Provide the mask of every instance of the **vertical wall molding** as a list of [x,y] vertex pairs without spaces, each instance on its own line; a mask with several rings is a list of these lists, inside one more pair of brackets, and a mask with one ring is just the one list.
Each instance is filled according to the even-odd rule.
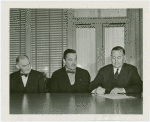
[[143,43],[142,30],[143,32],[142,19],[142,13],[140,9],[129,9],[127,13],[129,21],[128,32],[129,36],[128,37],[128,42],[126,48],[127,53],[128,57],[128,62],[133,65],[136,66],[141,77],[142,77],[142,73],[143,71],[142,67],[143,61],[142,59],[143,51],[142,52],[143,48],[142,47]]
[[75,32],[74,27],[73,16],[74,12],[73,9],[68,9],[68,29],[67,27],[68,31],[68,46],[67,47],[71,49],[75,49],[74,45],[75,41],[74,38]]
[[104,66],[104,58],[105,60],[103,50],[104,50],[103,46],[102,31],[102,24],[97,24],[96,26],[95,24],[96,30],[96,62],[97,72],[98,72],[100,68]]
[[31,10],[27,9],[26,10],[26,54],[29,58],[31,61],[31,21],[30,23]]

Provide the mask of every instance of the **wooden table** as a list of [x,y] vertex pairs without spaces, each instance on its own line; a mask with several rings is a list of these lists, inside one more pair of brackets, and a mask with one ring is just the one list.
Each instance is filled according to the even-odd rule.
[[143,99],[137,95],[137,98],[127,99],[114,100],[102,97],[98,95],[92,94],[83,94],[77,93],[79,94],[74,94],[66,93],[68,94],[60,93],[55,94],[45,93],[41,93],[37,94],[10,94],[10,114],[142,114],[143,112]]

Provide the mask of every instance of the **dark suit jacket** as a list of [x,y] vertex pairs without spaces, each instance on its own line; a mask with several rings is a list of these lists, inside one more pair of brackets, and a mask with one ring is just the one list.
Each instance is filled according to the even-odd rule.
[[34,70],[31,70],[31,72],[29,74],[27,82],[25,87],[24,87],[22,79],[20,75],[20,71],[15,72],[11,74],[10,75],[10,93],[42,93],[47,91],[46,88],[46,82],[44,77],[42,73]]
[[132,65],[131,65],[124,63],[122,68],[118,77],[118,81],[114,83],[114,73],[113,66],[112,64],[104,66],[104,67],[100,69],[96,77],[93,82],[91,82],[89,89],[89,91],[91,91],[100,86],[106,89],[105,93],[110,93],[111,90],[116,87],[120,88],[124,88],[127,94],[128,93],[141,93],[142,91],[143,83],[137,71],[137,68]]
[[50,92],[53,93],[87,93],[89,92],[88,89],[90,82],[90,75],[88,71],[77,67],[76,70],[75,76],[74,91],[72,91],[72,85],[70,83],[68,75],[67,75],[65,67],[62,68],[56,71],[52,74],[51,81]]

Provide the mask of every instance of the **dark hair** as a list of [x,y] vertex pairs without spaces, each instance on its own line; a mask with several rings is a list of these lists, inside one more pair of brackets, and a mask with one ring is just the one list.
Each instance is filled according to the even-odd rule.
[[27,55],[19,55],[16,59],[16,63],[20,63],[19,62],[20,59],[25,59],[25,58],[29,59]]
[[63,58],[66,59],[66,55],[69,53],[76,53],[76,51],[72,49],[66,49],[64,52]]
[[112,51],[115,50],[122,50],[122,51],[125,56],[125,51],[123,47],[119,46],[114,47],[111,51],[111,55],[112,53]]

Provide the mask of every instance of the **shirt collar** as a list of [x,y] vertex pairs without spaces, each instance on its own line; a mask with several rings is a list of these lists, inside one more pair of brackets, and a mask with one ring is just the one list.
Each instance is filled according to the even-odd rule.
[[113,67],[114,71],[114,73],[118,70],[116,69],[120,69],[118,71],[119,74],[120,72],[122,68],[123,67],[117,68]]
[[68,69],[65,65],[66,72],[67,70],[71,71],[75,71],[76,73],[76,69],[74,70]]
[[[24,74],[26,73],[23,73],[20,69],[20,73]],[[31,70],[30,71],[28,74],[30,74]]]

